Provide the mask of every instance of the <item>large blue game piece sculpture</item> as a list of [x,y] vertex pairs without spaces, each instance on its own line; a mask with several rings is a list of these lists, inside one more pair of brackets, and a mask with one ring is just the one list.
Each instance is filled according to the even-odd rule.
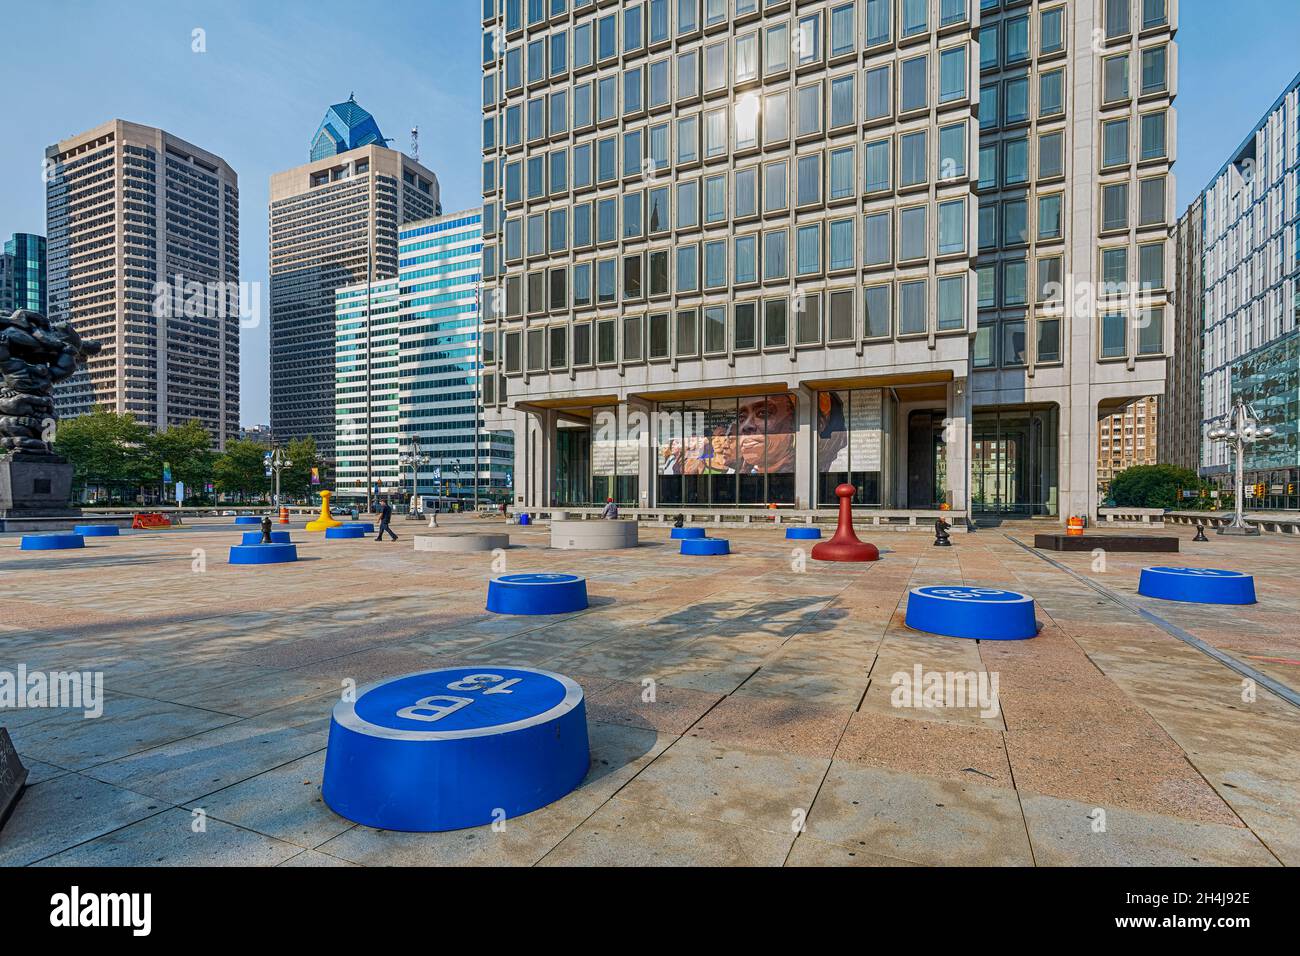
[[20,550],[26,551],[75,549],[84,548],[84,538],[81,534],[69,533],[47,533],[41,534],[24,535],[21,540]]
[[790,526],[786,528],[785,538],[793,540],[816,540],[821,539],[822,535],[821,530],[815,527],[808,527]]
[[682,540],[680,546],[680,554],[694,556],[713,556],[730,554],[728,539],[702,538]]
[[367,533],[362,527],[354,525],[341,525],[334,527],[330,527],[325,530],[325,538],[332,540],[357,539],[366,537]]
[[253,516],[237,516],[234,520],[234,525],[260,525],[262,521],[261,517]]
[[516,615],[542,615],[571,613],[588,608],[588,598],[585,578],[569,574],[522,573],[499,576],[489,581],[486,608],[489,612]]
[[503,821],[538,809],[570,793],[585,778],[590,760],[584,697],[580,685],[563,675],[528,668],[479,666],[440,669],[389,680],[357,691],[355,701],[342,700],[333,707],[321,793],[327,805],[343,818],[378,829],[414,832],[446,831]]
[[364,522],[358,521],[354,522],[350,521],[343,524],[343,527],[349,527],[360,528],[364,534],[371,534],[375,533],[375,525],[370,522]]
[[1245,605],[1257,603],[1253,576],[1237,571],[1206,568],[1176,567],[1151,567],[1141,570],[1138,592],[1145,596],[1172,601],[1208,604]]
[[706,532],[704,528],[690,527],[673,527],[670,532],[670,540],[679,540],[700,539],[706,537]]
[[74,533],[83,537],[106,537],[119,536],[120,532],[118,527],[114,525],[76,525],[73,530]]
[[[244,532],[242,535],[242,545],[254,545],[262,543],[262,531]],[[291,543],[291,533],[288,531],[271,531],[271,543],[282,544],[287,544]]]
[[905,622],[909,628],[943,636],[987,640],[1020,640],[1034,637],[1038,630],[1033,599],[1021,593],[993,588],[958,585],[915,587],[909,593]]
[[295,562],[297,558],[296,544],[274,543],[266,544],[256,543],[246,544],[230,547],[229,563],[233,565],[262,565]]

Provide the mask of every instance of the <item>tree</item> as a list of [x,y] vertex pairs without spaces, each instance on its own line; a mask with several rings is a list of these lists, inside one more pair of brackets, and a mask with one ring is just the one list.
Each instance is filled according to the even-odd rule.
[[[287,497],[300,498],[309,498],[327,483],[327,469],[319,456],[314,438],[308,436],[303,438],[290,440],[285,450],[293,464],[281,473],[281,494]],[[316,486],[311,485],[312,468],[318,468],[321,484]]]
[[1200,491],[1204,484],[1194,471],[1167,464],[1134,466],[1126,469],[1113,476],[1109,488],[1109,495],[1119,507],[1175,508],[1180,506],[1179,491],[1184,490]]
[[226,451],[217,457],[211,469],[217,489],[221,492],[241,496],[266,494],[271,487],[271,479],[265,476],[264,456],[267,450],[266,446],[250,440],[238,439],[227,442]]
[[104,487],[112,499],[115,489],[134,488],[149,481],[148,454],[149,429],[129,414],[121,415],[100,407],[88,415],[58,422],[54,450],[70,462],[74,469],[74,481],[83,487]]
[[147,466],[154,481],[161,482],[165,464],[169,464],[173,481],[184,483],[187,489],[187,498],[193,498],[198,494],[212,475],[215,456],[213,452],[211,435],[196,419],[183,425],[170,427],[163,431],[149,435],[146,442],[147,452]]

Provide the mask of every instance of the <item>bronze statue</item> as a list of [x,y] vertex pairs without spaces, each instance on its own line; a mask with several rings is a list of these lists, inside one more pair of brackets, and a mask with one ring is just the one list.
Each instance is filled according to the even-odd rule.
[[84,342],[68,321],[52,321],[35,311],[20,310],[10,313],[0,312],[0,452],[50,455],[56,417],[53,393],[55,383],[70,377],[87,358],[98,353],[101,347],[98,343]]

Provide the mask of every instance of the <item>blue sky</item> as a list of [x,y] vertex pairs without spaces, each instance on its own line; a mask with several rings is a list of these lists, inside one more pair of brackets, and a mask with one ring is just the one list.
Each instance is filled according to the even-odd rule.
[[[41,166],[45,146],[115,117],[161,127],[225,158],[239,174],[241,197],[241,279],[266,285],[268,180],[272,173],[307,161],[308,143],[328,105],[354,95],[404,151],[413,125],[421,128],[421,161],[440,176],[444,208],[452,211],[478,203],[480,0],[375,0],[367,5],[329,0],[224,0],[219,4],[186,0],[133,0],[129,3],[44,0],[38,3],[8,4],[3,19],[6,43],[6,133],[0,145],[0,234],[46,231]],[[1177,178],[1179,211],[1200,191],[1300,67],[1300,4],[1293,0],[1182,0],[1180,14]],[[266,321],[244,333],[242,344],[242,421],[249,425],[268,421]],[[192,32],[205,30],[207,52],[192,52]]]

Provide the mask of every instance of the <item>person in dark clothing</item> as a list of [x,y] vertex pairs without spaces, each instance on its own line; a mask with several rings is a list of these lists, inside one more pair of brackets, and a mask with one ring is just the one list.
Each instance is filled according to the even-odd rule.
[[398,536],[391,530],[390,524],[392,516],[392,509],[390,503],[385,499],[379,514],[380,522],[379,531],[375,541],[381,541],[385,532],[389,534],[394,541],[398,540]]

